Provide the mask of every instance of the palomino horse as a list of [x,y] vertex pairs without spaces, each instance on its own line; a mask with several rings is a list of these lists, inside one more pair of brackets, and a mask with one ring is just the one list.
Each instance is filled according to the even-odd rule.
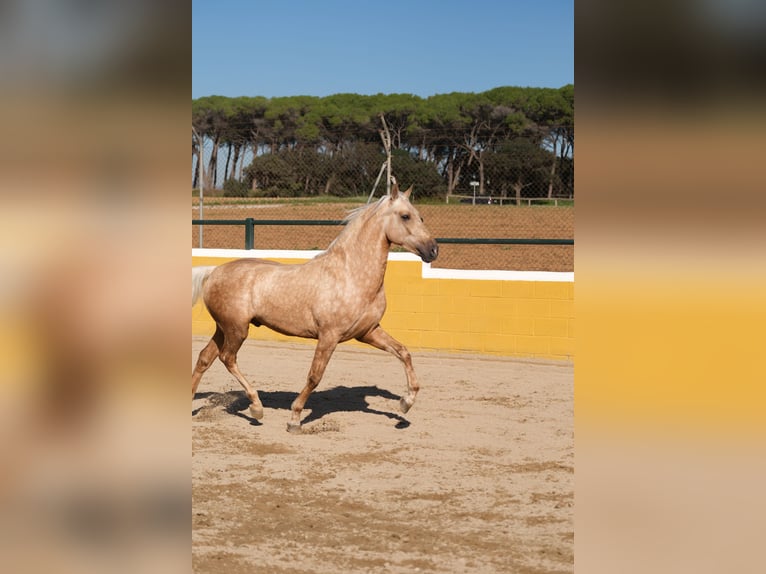
[[263,408],[258,395],[237,367],[236,355],[248,334],[249,324],[268,327],[282,334],[317,339],[317,345],[305,386],[291,405],[292,414],[286,430],[300,433],[301,412],[309,396],[319,383],[336,346],[342,342],[355,339],[391,353],[402,361],[406,374],[408,393],[400,399],[400,409],[406,413],[414,403],[419,387],[408,350],[382,329],[379,323],[386,308],[384,280],[389,249],[393,243],[419,255],[424,262],[432,262],[438,255],[437,243],[427,230],[420,215],[410,202],[411,187],[401,194],[396,183],[390,195],[383,196],[378,202],[355,210],[347,219],[347,225],[324,253],[303,264],[289,265],[258,259],[240,259],[215,267],[197,267],[192,270],[192,306],[201,292],[205,304],[216,325],[216,330],[211,340],[200,353],[192,377],[192,399],[204,373],[217,356],[242,386],[251,402],[250,411],[253,419],[263,418]]

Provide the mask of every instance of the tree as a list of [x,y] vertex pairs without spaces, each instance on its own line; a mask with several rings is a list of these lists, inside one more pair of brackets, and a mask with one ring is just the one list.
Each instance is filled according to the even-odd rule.
[[485,169],[493,182],[493,187],[499,190],[502,198],[507,198],[509,190],[513,190],[517,206],[521,204],[522,191],[531,187],[534,192],[525,194],[526,197],[539,197],[544,189],[547,173],[546,167],[550,161],[550,154],[527,138],[515,138],[501,143],[495,153],[487,156]]
[[193,166],[193,170],[192,189],[197,188],[199,184],[199,167],[201,159],[199,142],[197,134],[193,127],[192,132],[192,146]]
[[[411,94],[381,94],[367,96],[350,93],[322,97],[298,96],[275,98],[251,97],[229,98],[214,96],[193,100],[192,124],[203,140],[203,150],[193,147],[193,161],[199,162],[207,149],[210,154],[203,181],[210,187],[221,180],[255,181],[258,190],[283,186],[282,194],[312,194],[316,193],[349,194],[367,193],[380,169],[382,143],[378,133],[382,113],[389,130],[393,149],[405,153],[396,155],[402,167],[420,170],[422,180],[430,182],[434,174],[441,179],[441,184],[427,183],[428,188],[447,195],[454,192],[467,175],[476,176],[483,194],[490,178],[494,186],[504,178],[493,179],[488,170],[491,161],[493,171],[508,163],[503,151],[509,141],[524,140],[526,147],[539,149],[525,154],[532,159],[546,158],[545,183],[548,197],[560,192],[573,193],[574,86],[569,84],[558,89],[505,86],[475,94],[458,92],[439,94],[423,99]],[[280,158],[271,165],[261,157],[277,154]],[[538,169],[535,173],[534,193],[538,195]],[[515,181],[524,191],[533,184]],[[291,173],[286,164],[278,167],[284,161],[295,162]],[[522,180],[530,179],[529,173],[522,174]],[[250,172],[243,167],[251,161]],[[262,180],[271,182],[264,189]],[[239,189],[230,183],[229,190]]]
[[211,153],[207,168],[204,172],[204,184],[207,189],[213,189],[217,180],[218,154],[221,139],[228,126],[228,117],[232,99],[222,96],[210,96],[194,100],[192,104],[192,125],[203,140],[207,139],[212,142]]
[[428,98],[417,114],[416,119],[419,127],[414,130],[423,141],[423,145],[428,147],[431,160],[441,172],[446,184],[446,195],[452,194],[457,187],[463,167],[468,160],[468,155],[464,144],[465,122],[466,118],[460,111],[472,95],[455,92],[449,94],[435,95]]
[[397,180],[401,188],[408,188],[410,184],[414,186],[414,198],[423,197],[431,198],[444,196],[446,189],[444,182],[432,163],[424,161],[405,150],[394,150],[392,161]]
[[282,195],[291,195],[296,180],[293,165],[290,161],[286,150],[282,150],[275,153],[264,154],[255,158],[245,171],[246,176],[249,180],[253,195],[263,197],[274,197]]

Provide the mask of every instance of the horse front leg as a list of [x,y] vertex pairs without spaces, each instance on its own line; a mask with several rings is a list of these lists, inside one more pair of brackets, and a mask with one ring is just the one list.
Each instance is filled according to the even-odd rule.
[[400,398],[400,408],[403,413],[407,413],[414,403],[417,394],[420,388],[412,364],[411,355],[407,348],[387,333],[378,325],[363,336],[358,338],[358,340],[390,353],[398,358],[403,364],[405,371],[407,382],[407,395]]
[[306,384],[292,404],[291,408],[292,412],[291,419],[287,426],[287,431],[293,433],[297,433],[301,432],[301,425],[300,420],[302,410],[311,393],[317,386],[321,380],[327,365],[338,343],[337,339],[323,339],[319,338],[308,376]]

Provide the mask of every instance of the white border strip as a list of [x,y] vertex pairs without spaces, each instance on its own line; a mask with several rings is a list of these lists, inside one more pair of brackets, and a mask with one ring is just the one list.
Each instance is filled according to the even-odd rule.
[[574,272],[566,272],[526,271],[492,270],[472,270],[437,268],[432,268],[429,263],[424,263],[423,268],[422,277],[426,279],[458,279],[481,280],[516,281],[557,282],[574,282]]
[[226,249],[192,248],[192,257],[209,257],[232,258],[295,259],[303,260],[312,259],[324,251],[317,250],[264,250],[254,249],[250,250],[240,249]]
[[[422,263],[422,279],[449,279],[546,282],[574,282],[574,272],[522,271],[494,270],[471,270],[436,268],[432,268],[429,263]],[[319,250],[268,250],[220,249],[192,248],[192,257],[249,258],[306,260],[311,259],[324,252]],[[393,252],[388,255],[389,261],[399,261],[422,262],[419,257],[411,253]]]
[[[192,248],[192,257],[247,258],[280,259],[288,259],[305,260],[312,259],[325,251],[319,250],[264,250],[224,249]],[[414,254],[402,252],[391,252],[388,257],[389,261],[402,261],[421,262],[420,258]]]

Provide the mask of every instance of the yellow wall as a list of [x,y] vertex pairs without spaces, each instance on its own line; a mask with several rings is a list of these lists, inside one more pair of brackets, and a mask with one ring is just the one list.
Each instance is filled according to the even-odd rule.
[[[423,264],[418,260],[390,260],[388,266],[385,282],[388,307],[380,325],[410,349],[434,349],[450,351],[465,351],[510,356],[570,360],[574,359],[574,281],[563,281],[450,278],[423,278]],[[192,334],[197,335],[211,335],[215,327],[202,304],[198,303],[192,310]],[[250,338],[262,340],[306,340],[287,337],[264,328],[250,328]],[[220,264],[235,257],[192,255],[192,266]],[[288,263],[297,263],[302,260],[268,257]],[[470,272],[463,275],[479,274],[483,272]]]

